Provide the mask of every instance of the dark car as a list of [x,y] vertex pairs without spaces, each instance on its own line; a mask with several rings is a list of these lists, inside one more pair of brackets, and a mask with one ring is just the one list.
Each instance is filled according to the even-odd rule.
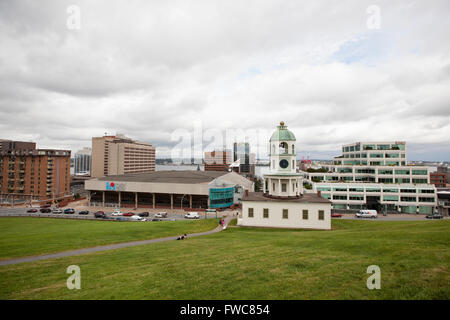
[[88,215],[89,213],[89,211],[85,210],[81,211],[80,210],[79,215]]
[[64,210],[64,214],[74,214],[75,212],[76,211],[72,208],[68,208]]
[[134,213],[130,212],[126,213],[123,213],[122,216],[127,216],[125,217],[134,216]]
[[44,213],[51,213],[51,209],[49,208],[43,208],[39,210],[41,211],[39,212]]
[[443,219],[443,216],[440,214],[429,214],[431,215],[427,215],[426,218],[429,219]]
[[163,221],[163,219],[159,218],[154,218],[150,221]]
[[104,212],[102,211],[98,211],[94,213],[95,218],[105,218],[106,216]]
[[141,212],[143,213],[139,213],[138,216],[143,217],[148,217],[149,216],[149,212]]
[[28,208],[27,213],[35,213],[39,210],[35,209],[29,209]]

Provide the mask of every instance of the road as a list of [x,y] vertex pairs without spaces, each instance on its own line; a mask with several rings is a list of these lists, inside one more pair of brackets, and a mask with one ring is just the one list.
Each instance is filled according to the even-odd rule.
[[[343,217],[339,218],[331,218],[334,219],[355,220],[381,221],[423,221],[425,220],[429,221],[432,219],[425,219],[425,215],[407,214],[392,214],[385,216],[378,214],[377,218],[376,219],[366,218],[356,218],[355,215],[351,214],[344,214]],[[444,217],[444,219],[449,219],[449,217]]]

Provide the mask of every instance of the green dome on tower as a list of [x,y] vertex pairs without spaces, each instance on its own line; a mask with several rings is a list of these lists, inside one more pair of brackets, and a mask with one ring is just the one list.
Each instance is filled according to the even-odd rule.
[[295,135],[289,130],[288,131],[287,126],[285,126],[283,121],[281,121],[279,126],[277,126],[277,130],[273,133],[270,139],[270,142],[275,141],[296,141]]

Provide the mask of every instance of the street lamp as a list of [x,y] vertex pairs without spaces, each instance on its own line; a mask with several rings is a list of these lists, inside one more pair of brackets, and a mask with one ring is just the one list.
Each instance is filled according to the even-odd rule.
[[185,196],[187,195],[185,194],[184,193],[181,199],[181,205],[180,203],[181,210],[183,210],[182,206],[184,197]]

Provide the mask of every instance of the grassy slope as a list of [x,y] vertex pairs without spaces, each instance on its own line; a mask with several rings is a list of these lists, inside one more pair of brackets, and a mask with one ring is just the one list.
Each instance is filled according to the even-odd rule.
[[184,233],[192,233],[212,230],[218,224],[216,219],[202,219],[194,221],[128,222],[59,219],[43,218],[27,218],[9,217],[0,219],[0,260],[9,258],[45,254],[79,248],[90,247],[106,244],[173,236]]
[[[245,228],[234,228],[212,235],[180,241],[173,241],[68,258],[0,267],[0,299],[450,299],[450,221],[432,221],[402,222],[333,220],[333,231],[303,231]],[[67,290],[65,269],[72,264],[81,266],[82,290]],[[381,290],[368,290],[366,286],[366,268],[373,263],[381,267]]]

